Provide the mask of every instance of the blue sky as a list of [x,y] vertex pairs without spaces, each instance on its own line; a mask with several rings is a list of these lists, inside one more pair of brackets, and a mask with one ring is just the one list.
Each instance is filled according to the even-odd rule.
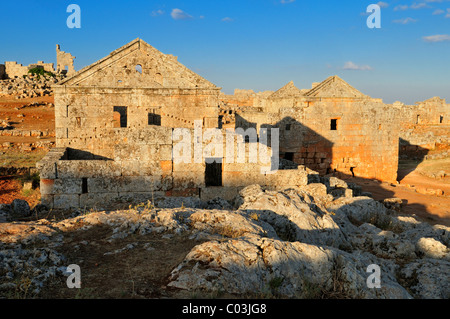
[[[18,1],[2,1],[2,27],[0,31],[0,62],[17,61],[25,65],[38,61],[56,62],[55,46],[60,43],[61,49],[76,55],[75,66],[77,70],[94,62],[134,39],[139,37],[164,53],[178,56],[180,62],[220,87],[227,93],[232,93],[235,88],[252,89],[256,91],[277,90],[292,79],[298,88],[310,88],[313,82],[319,82],[331,75],[338,75],[364,93],[391,103],[398,100],[410,104],[435,96],[450,100],[450,0],[388,0],[381,2],[355,0],[351,1],[257,0],[201,0],[189,1],[137,0],[133,1],[105,0],[24,0]],[[381,29],[368,29],[366,22],[368,15],[366,9],[372,2],[381,6]],[[70,14],[65,11],[71,3],[81,6],[81,29],[69,29],[65,23]]]

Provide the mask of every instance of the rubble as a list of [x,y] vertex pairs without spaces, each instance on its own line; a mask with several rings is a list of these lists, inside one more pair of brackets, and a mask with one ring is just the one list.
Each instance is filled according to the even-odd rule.
[[51,86],[58,83],[60,81],[65,78],[65,75],[57,75],[54,77],[46,75],[39,76],[31,74],[21,77],[17,77],[12,79],[0,80],[0,95],[15,95],[17,99],[32,98],[36,97],[49,96],[53,95],[53,90],[52,92]]

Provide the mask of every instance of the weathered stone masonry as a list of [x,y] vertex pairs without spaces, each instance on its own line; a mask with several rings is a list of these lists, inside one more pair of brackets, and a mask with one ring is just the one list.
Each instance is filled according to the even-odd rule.
[[196,196],[206,200],[219,195],[231,200],[241,188],[251,183],[259,183],[263,185],[303,185],[307,176],[303,167],[296,173],[262,174],[260,169],[264,163],[218,164],[212,168],[205,162],[195,164],[193,156],[190,163],[176,163],[173,157],[173,147],[178,141],[172,137],[174,127],[193,130],[195,120],[201,121],[204,130],[218,127],[218,97],[220,89],[180,64],[175,57],[164,54],[138,39],[111,53],[107,57],[84,69],[54,88],[55,96],[56,147],[37,165],[40,170],[42,201],[53,208],[84,207],[102,207],[108,203],[150,200],[162,196]]
[[[333,76],[320,83],[314,83],[312,88],[300,90],[290,83],[276,92],[256,94],[243,91],[234,97],[224,98],[220,88],[183,66],[176,57],[162,53],[140,39],[136,39],[54,86],[55,106],[56,146],[38,165],[41,175],[42,202],[54,208],[103,207],[108,204],[147,201],[163,196],[195,196],[205,200],[219,196],[231,200],[245,185],[258,184],[274,189],[307,185],[312,182],[311,176],[336,172],[373,179],[395,181],[397,177],[399,146],[399,121],[401,112],[398,108],[363,94],[338,77]],[[192,160],[188,163],[177,163],[173,148],[179,141],[174,135],[175,128],[183,128],[192,133],[196,120],[202,123],[203,130],[220,127],[224,135],[228,128],[255,128],[259,135],[262,128],[279,129],[280,157],[292,164],[288,170],[275,170],[279,167],[272,157],[272,171],[261,171],[268,163],[248,161],[248,150],[252,147],[267,147],[259,141],[245,143],[247,160],[243,163],[206,163],[206,158],[196,164],[193,154],[187,154]],[[233,140],[233,146],[237,148],[237,140]],[[273,155],[269,143],[268,152]],[[222,140],[220,146],[226,148]]]

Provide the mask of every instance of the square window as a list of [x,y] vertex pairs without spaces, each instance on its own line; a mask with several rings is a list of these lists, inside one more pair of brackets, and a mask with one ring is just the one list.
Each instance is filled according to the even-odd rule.
[[333,131],[336,131],[337,129],[337,124],[338,120],[336,119],[331,119],[330,129]]

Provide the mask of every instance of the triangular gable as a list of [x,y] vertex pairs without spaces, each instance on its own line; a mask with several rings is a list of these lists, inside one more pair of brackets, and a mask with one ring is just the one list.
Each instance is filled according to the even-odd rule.
[[149,88],[181,88],[218,89],[215,85],[205,79],[178,62],[176,57],[164,54],[151,46],[141,39],[136,39],[114,51],[104,58],[84,68],[71,77],[61,82],[60,85],[77,86],[122,87]]
[[431,103],[433,103],[446,104],[445,99],[440,99],[442,98],[435,96],[437,97],[433,97],[428,99],[421,102],[417,102],[416,104]]
[[305,95],[309,97],[319,97],[323,98],[330,97],[355,98],[363,98],[368,97],[359,91],[337,76],[331,76],[324,81],[307,92]]
[[299,89],[294,85],[293,81],[290,81],[290,82],[272,94],[268,97],[270,99],[285,98],[302,97],[303,95],[300,89]]

